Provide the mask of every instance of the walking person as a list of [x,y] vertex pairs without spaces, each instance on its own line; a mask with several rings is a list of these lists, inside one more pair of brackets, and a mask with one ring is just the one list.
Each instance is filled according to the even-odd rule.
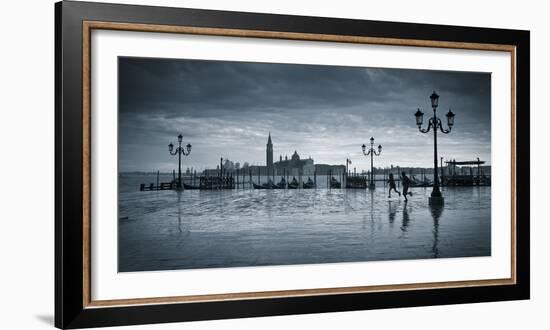
[[412,196],[412,192],[408,192],[409,187],[411,182],[410,178],[407,177],[404,171],[401,174],[401,179],[403,187],[403,195],[405,199],[405,201],[408,201],[407,196],[408,195]]
[[398,193],[399,196],[401,196],[401,194],[396,188],[396,186],[393,174],[394,173],[390,173],[389,176],[388,185],[389,183],[389,193],[388,198],[391,198],[391,192],[392,190],[397,193]]

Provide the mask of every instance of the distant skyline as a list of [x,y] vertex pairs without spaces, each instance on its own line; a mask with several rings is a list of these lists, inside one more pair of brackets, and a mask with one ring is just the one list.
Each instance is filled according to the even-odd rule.
[[184,143],[193,145],[191,155],[182,159],[182,168],[193,167],[198,171],[218,166],[220,157],[241,163],[248,162],[252,165],[265,165],[268,133],[272,135],[274,160],[279,161],[279,155],[290,157],[295,150],[304,158],[311,156],[317,164],[345,164],[345,158],[351,158],[358,171],[370,168],[370,159],[362,155],[361,144],[369,145],[370,136],[375,137],[375,145],[382,144],[382,155],[375,158],[375,166],[433,167],[433,134],[421,134],[415,124],[414,113],[418,107],[425,113],[424,126],[432,112],[429,97],[434,89],[440,96],[437,114],[447,126],[445,115],[450,107],[456,115],[453,130],[449,135],[438,134],[438,154],[445,159],[473,160],[478,157],[490,165],[491,99],[490,73],[483,73],[309,65],[167,59],[153,59],[120,57],[119,62],[119,171],[171,171],[177,168],[177,157],[169,155],[167,146],[171,142],[177,145],[177,134],[182,134]]

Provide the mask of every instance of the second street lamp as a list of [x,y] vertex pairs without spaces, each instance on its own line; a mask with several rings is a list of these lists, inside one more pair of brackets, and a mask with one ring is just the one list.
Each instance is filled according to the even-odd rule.
[[373,156],[380,156],[382,148],[381,144],[378,147],[378,154],[376,151],[374,147],[374,139],[372,136],[370,139],[370,147],[368,151],[366,149],[367,147],[364,143],[362,146],[362,150],[364,155],[366,156],[370,155],[371,157],[371,165],[370,178],[369,189],[375,189],[374,177],[373,166]]
[[178,155],[178,179],[176,185],[177,190],[182,190],[183,188],[181,174],[181,155],[187,156],[190,154],[191,150],[191,144],[187,144],[184,149],[182,146],[183,137],[180,133],[178,136],[178,141],[179,145],[174,151],[174,146],[171,142],[168,146],[169,148],[169,153],[172,155]]
[[424,113],[418,108],[415,114],[416,124],[420,132],[423,133],[428,133],[432,127],[433,128],[434,134],[434,178],[433,189],[429,200],[429,204],[443,204],[444,202],[440,189],[439,181],[437,147],[437,128],[444,134],[450,133],[454,123],[454,114],[449,108],[449,112],[446,115],[447,119],[448,129],[443,128],[441,120],[436,116],[436,112],[438,105],[439,95],[434,91],[430,97],[432,109],[433,109],[433,116],[429,120],[428,128],[424,129],[421,127],[423,123],[423,117]]
[[349,170],[348,165],[352,164],[352,163],[351,159],[347,158],[346,161],[346,177],[348,176],[349,172]]
[[348,181],[349,171],[348,165],[352,164],[352,163],[351,159],[347,158],[346,159],[346,165],[345,174],[344,178],[345,176],[345,182],[346,180],[345,184],[346,186],[348,185]]

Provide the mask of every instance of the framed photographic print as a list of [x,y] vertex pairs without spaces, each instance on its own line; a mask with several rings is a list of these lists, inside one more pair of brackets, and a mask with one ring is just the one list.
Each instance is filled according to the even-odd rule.
[[69,328],[121,325],[509,300],[529,298],[529,31],[510,30],[107,4],[63,1],[56,4],[56,327]]

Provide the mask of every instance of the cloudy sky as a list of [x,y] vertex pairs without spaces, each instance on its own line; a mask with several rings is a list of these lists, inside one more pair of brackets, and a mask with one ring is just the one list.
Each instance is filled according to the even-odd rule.
[[477,157],[490,162],[490,74],[476,73],[307,65],[134,58],[119,58],[119,171],[170,171],[177,166],[177,158],[169,155],[167,145],[171,142],[177,145],[177,135],[181,133],[185,143],[193,144],[191,155],[183,159],[184,168],[189,166],[197,169],[214,168],[222,157],[245,163],[265,165],[265,148],[269,131],[272,135],[275,161],[282,155],[291,155],[296,149],[303,158],[310,156],[318,163],[343,164],[348,156],[358,170],[369,168],[370,161],[361,153],[361,144],[368,144],[371,136],[383,147],[382,155],[375,160],[375,166],[433,166],[433,134],[421,134],[415,125],[414,112],[420,107],[425,113],[425,120],[432,113],[429,97],[434,89],[440,96],[438,114],[446,122],[445,114],[450,107],[456,115],[453,131],[449,135],[438,134],[439,156],[471,161]]

